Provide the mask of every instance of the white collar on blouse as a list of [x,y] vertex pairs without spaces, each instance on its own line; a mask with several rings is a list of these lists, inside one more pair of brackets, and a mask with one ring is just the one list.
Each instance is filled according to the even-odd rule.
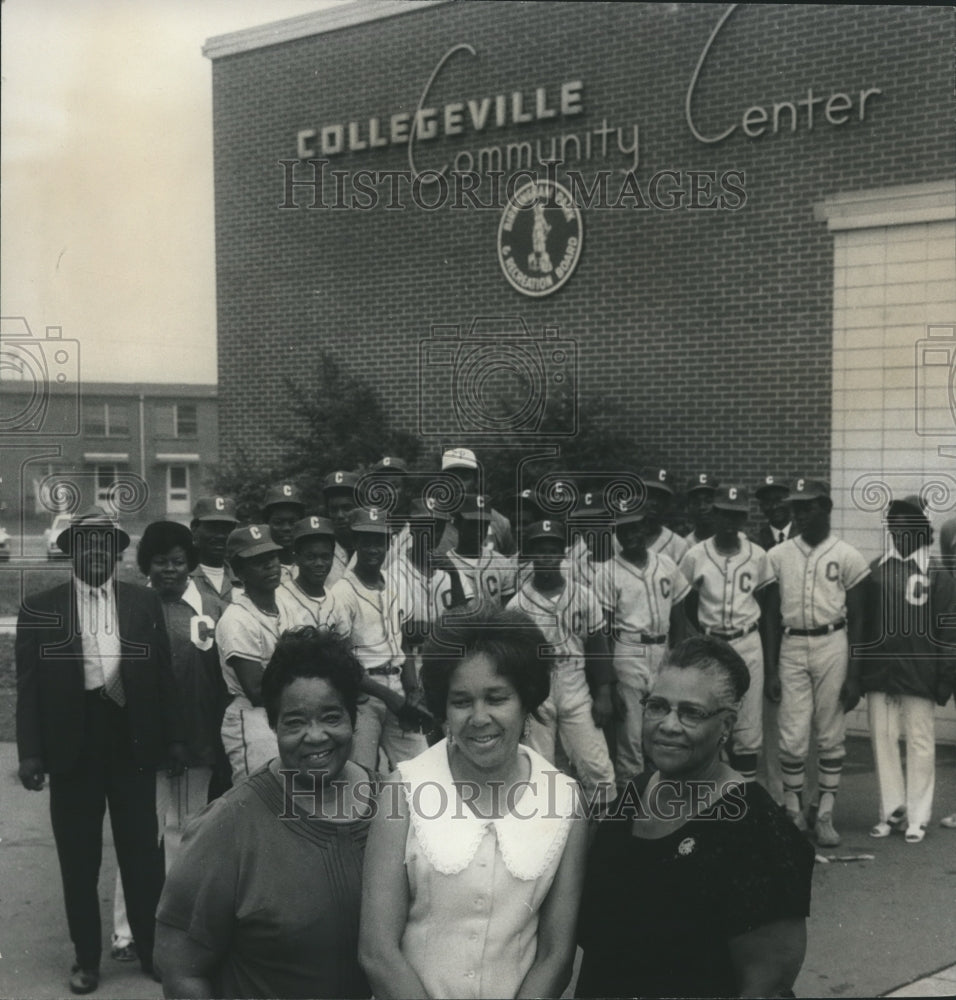
[[880,565],[886,564],[892,557],[904,563],[912,561],[925,576],[928,571],[930,556],[930,551],[928,546],[923,546],[915,550],[905,559],[901,556],[891,538],[888,543],[890,549],[881,560]]
[[540,877],[563,850],[576,812],[576,783],[551,765],[539,754],[524,745],[518,749],[528,757],[531,767],[530,780],[516,805],[516,812],[496,819],[482,820],[460,799],[448,763],[447,740],[442,740],[412,760],[401,763],[399,768],[415,834],[428,861],[439,873],[453,875],[465,870],[474,858],[489,827],[494,828],[503,860],[512,877],[527,881]]

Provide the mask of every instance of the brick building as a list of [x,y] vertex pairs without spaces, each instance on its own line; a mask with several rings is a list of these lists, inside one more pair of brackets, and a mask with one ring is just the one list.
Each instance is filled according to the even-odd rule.
[[[216,386],[142,383],[82,383],[30,378],[27,370],[19,380],[7,377],[0,382],[4,431],[0,460],[3,511],[0,521],[12,534],[35,534],[49,527],[56,511],[81,509],[95,502],[117,513],[126,527],[138,532],[147,522],[165,517],[188,523],[193,502],[204,485],[210,466],[219,460]],[[9,339],[3,345],[8,354],[15,348]]]
[[[242,448],[267,460],[288,428],[289,416],[279,405],[286,377],[304,384],[322,348],[372,380],[400,425],[424,433],[430,445],[485,441],[482,413],[460,406],[480,362],[537,370],[532,405],[554,392],[558,355],[585,400],[619,399],[632,425],[636,458],[666,462],[682,477],[701,467],[750,483],[767,472],[829,476],[834,487],[836,529],[873,556],[881,544],[879,483],[907,493],[931,476],[956,492],[948,366],[956,308],[956,261],[951,11],[926,7],[650,4],[385,3],[349,5],[209,40],[205,46],[213,71],[220,406],[226,459]],[[531,175],[555,179],[572,193],[581,217],[565,226],[553,202],[545,211],[556,265],[576,232],[581,259],[554,294],[523,294],[507,274],[506,198]],[[531,449],[551,437],[535,424],[532,417],[511,440]],[[473,171],[477,193],[462,193],[457,173]],[[533,252],[533,227],[525,220],[523,249]],[[552,172],[538,160],[562,159]]]

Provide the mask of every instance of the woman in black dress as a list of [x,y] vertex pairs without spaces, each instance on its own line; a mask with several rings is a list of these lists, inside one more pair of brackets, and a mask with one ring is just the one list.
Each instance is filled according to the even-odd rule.
[[697,635],[675,646],[644,704],[644,750],[653,767],[625,787],[607,819],[600,823],[591,852],[579,922],[579,942],[585,951],[576,991],[578,997],[789,996],[804,958],[814,852],[761,785],[747,782],[721,759],[721,749],[731,734],[737,707],[750,682],[747,667],[727,642]]

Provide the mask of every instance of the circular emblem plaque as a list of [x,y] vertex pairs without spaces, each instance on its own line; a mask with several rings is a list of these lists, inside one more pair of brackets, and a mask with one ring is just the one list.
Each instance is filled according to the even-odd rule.
[[565,187],[550,180],[530,181],[517,189],[504,210],[498,229],[497,245],[499,261],[506,278],[513,288],[525,295],[539,297],[549,295],[564,285],[577,265],[582,250],[582,223],[580,211]]

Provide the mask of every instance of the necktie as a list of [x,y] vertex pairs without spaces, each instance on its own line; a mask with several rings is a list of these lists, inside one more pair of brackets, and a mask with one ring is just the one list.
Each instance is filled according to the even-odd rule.
[[786,539],[785,533],[784,531],[780,531],[778,537],[778,543],[783,543]]
[[[104,678],[104,690],[107,696],[119,706],[125,706],[126,702],[120,670],[119,661],[113,657],[100,655]],[[98,652],[100,648],[99,637],[100,631],[113,627],[114,623],[110,620],[109,605],[104,603],[104,598],[99,590],[91,590],[93,605],[96,610],[96,629],[95,633]]]

